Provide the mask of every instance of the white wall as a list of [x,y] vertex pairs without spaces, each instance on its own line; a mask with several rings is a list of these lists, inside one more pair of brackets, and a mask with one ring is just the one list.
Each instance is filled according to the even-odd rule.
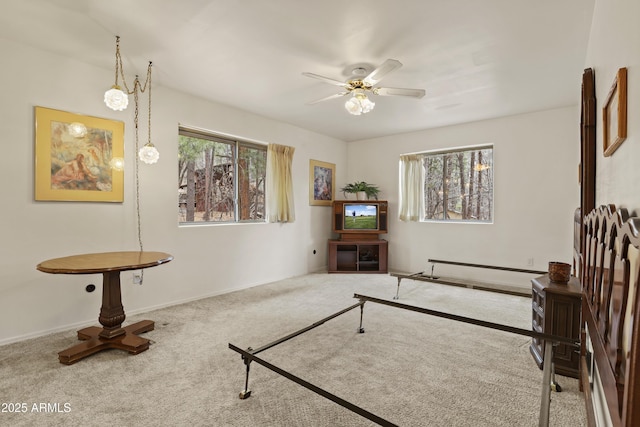
[[[337,164],[336,186],[361,178],[379,185],[390,204],[390,270],[413,272],[428,269],[427,258],[439,258],[526,268],[526,259],[535,259],[534,269],[546,270],[548,260],[571,260],[571,218],[578,201],[577,178],[579,109],[571,107],[351,143],[350,144],[154,85],[153,141],[162,154],[158,165],[141,165],[140,178],[144,249],[170,252],[176,259],[169,264],[146,270],[144,286],[131,285],[131,273],[123,273],[123,301],[128,314],[201,297],[217,294],[322,269],[326,264],[326,241],[330,224],[330,209],[308,206],[308,163],[310,158]],[[0,77],[5,84],[0,102],[2,144],[5,154],[0,160],[5,204],[0,225],[3,242],[0,254],[0,344],[57,330],[96,323],[100,302],[100,288],[90,295],[83,290],[88,283],[100,284],[101,276],[48,275],[35,270],[37,263],[49,258],[87,252],[137,249],[133,160],[133,111],[114,113],[102,104],[103,91],[111,84],[113,71],[96,68],[76,59],[63,57],[0,39],[0,51],[7,60],[0,70]],[[292,224],[266,224],[178,227],[176,219],[177,143],[178,124],[296,147],[294,163],[296,222]],[[124,120],[126,153],[125,200],[123,204],[97,203],[40,202],[33,201],[33,164],[34,154],[33,109],[36,105],[116,120]],[[486,143],[494,143],[495,175],[495,223],[491,225],[401,223],[397,219],[398,157],[403,153]],[[504,282],[504,275],[485,275],[486,280]],[[576,76],[576,95],[581,77]]]
[[[636,0],[596,0],[585,67],[594,69],[596,81],[597,113],[598,118],[597,127],[596,200],[596,206],[611,203],[628,209],[632,215],[640,215],[640,193],[637,188],[640,177],[640,121],[637,116],[640,106],[640,28],[637,24],[637,18],[640,14],[640,3]],[[602,116],[601,111],[618,69],[626,66],[628,75],[627,114],[627,138],[611,157],[604,157],[602,153]],[[599,376],[597,374],[593,391],[597,425],[611,425],[608,410],[604,403],[603,392]]]
[[[122,274],[123,303],[128,314],[205,296],[212,295],[323,269],[326,265],[326,242],[330,228],[330,209],[308,205],[308,176],[309,158],[335,163],[338,182],[345,180],[347,147],[344,142],[154,85],[152,136],[161,156],[157,165],[140,165],[140,180],[143,240],[145,250],[162,251],[174,254],[174,261],[145,271],[143,286],[133,285],[131,271]],[[103,91],[112,84],[113,71],[94,67],[75,59],[63,57],[0,39],[0,51],[5,59],[0,70],[3,92],[0,101],[0,141],[4,155],[0,158],[3,204],[0,226],[0,344],[80,325],[96,323],[101,301],[101,276],[49,275],[36,270],[36,265],[45,259],[81,253],[137,249],[134,169],[133,108],[120,112],[111,111],[102,103]],[[268,143],[277,143],[295,147],[294,165],[296,221],[290,224],[262,224],[177,227],[177,132],[179,123]],[[125,122],[125,203],[34,202],[34,106],[41,106]],[[88,293],[83,289],[90,283],[98,284],[96,292]],[[147,134],[143,125],[141,137],[143,144]]]
[[[640,121],[637,116],[640,109],[640,28],[637,24],[637,18],[640,14],[640,3],[636,0],[596,0],[585,67],[593,68],[595,72],[597,101],[597,131],[596,204],[612,203],[640,213],[640,194],[637,184],[640,178],[640,168],[637,163],[640,158]],[[627,114],[628,119],[627,138],[611,157],[604,157],[602,153],[602,116],[601,111],[618,69],[627,66],[628,79]]]
[[[380,185],[382,192],[381,198],[390,201],[389,252],[391,269],[413,273],[431,268],[426,259],[431,258],[547,271],[549,261],[572,261],[572,217],[579,203],[577,175],[579,159],[579,111],[576,106],[423,131],[352,143],[348,147],[348,180],[364,180]],[[398,220],[398,195],[399,155],[406,153],[483,144],[494,145],[494,224],[435,223],[437,222],[405,223]],[[437,266],[436,273],[501,283],[509,283],[530,288],[530,276],[510,275],[483,270],[455,269]],[[579,93],[580,76],[576,76],[576,92]],[[534,266],[526,265],[529,258],[534,258]]]

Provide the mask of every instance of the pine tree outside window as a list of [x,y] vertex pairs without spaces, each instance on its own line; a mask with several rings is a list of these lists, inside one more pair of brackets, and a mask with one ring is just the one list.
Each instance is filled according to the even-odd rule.
[[265,222],[265,187],[267,146],[180,127],[179,132],[178,220],[179,224],[202,223]]
[[424,189],[425,211],[424,219],[430,221],[449,221],[480,222],[493,223],[493,146],[482,146],[461,149],[424,153],[425,181]]

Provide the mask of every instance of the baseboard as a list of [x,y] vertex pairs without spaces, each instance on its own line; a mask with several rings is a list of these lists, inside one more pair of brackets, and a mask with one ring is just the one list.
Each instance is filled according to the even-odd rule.
[[[217,296],[237,291],[243,290],[262,285],[267,283],[255,283],[236,288],[221,290],[197,296],[155,305],[143,307],[136,309],[125,309],[127,317],[149,312],[165,308],[184,304],[199,300]],[[28,340],[71,330],[75,330],[86,327],[98,325],[97,318],[92,318],[39,331],[3,339],[0,339],[0,346],[8,345],[14,343]]]

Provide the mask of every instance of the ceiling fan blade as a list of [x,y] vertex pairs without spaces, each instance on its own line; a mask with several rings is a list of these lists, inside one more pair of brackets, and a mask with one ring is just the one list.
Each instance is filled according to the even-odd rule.
[[325,101],[332,99],[338,98],[349,94],[351,92],[345,91],[347,92],[343,92],[331,95],[317,100],[308,102],[305,104],[310,105],[311,105]]
[[305,76],[321,80],[327,83],[343,87],[347,87],[349,86],[347,83],[343,82],[330,78],[319,75],[312,73],[306,72],[301,73]]
[[386,61],[374,70],[367,76],[363,80],[364,83],[372,86],[379,82],[381,79],[389,73],[401,67],[403,65],[399,61],[392,59],[387,59]]
[[396,88],[374,88],[373,91],[374,94],[382,96],[405,96],[409,97],[422,98],[426,93],[424,89],[418,89]]

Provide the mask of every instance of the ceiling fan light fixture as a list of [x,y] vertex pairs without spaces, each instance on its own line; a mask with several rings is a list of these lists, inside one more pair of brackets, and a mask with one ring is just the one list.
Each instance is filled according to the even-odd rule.
[[354,91],[353,97],[348,99],[345,104],[345,108],[350,114],[354,115],[358,115],[365,114],[373,110],[375,103],[368,99],[366,95],[363,90],[359,89]]
[[376,104],[367,97],[366,92],[381,96],[397,96],[418,98],[422,98],[425,94],[425,89],[392,88],[388,87],[380,87],[374,86],[383,78],[391,72],[401,67],[402,63],[393,59],[387,59],[384,63],[373,70],[369,72],[370,66],[366,64],[355,65],[347,68],[343,74],[348,74],[351,78],[345,82],[315,74],[306,72],[302,73],[303,75],[320,80],[330,84],[339,86],[345,89],[343,92],[328,96],[312,102],[306,103],[309,105],[347,95],[352,95],[344,104],[345,109],[352,115],[358,115],[365,114],[373,110]]

